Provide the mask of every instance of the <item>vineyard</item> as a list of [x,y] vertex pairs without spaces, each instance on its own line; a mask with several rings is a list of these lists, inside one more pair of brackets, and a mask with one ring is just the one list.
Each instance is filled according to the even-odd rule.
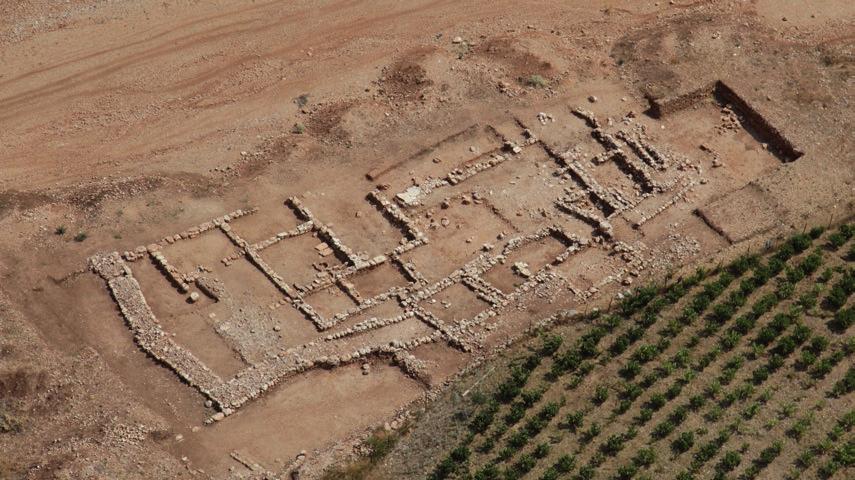
[[517,480],[666,479],[680,480],[703,479],[805,478],[842,479],[855,475],[855,369],[853,365],[855,298],[855,225],[843,225],[830,231],[818,228],[793,236],[767,253],[743,255],[729,264],[637,289],[609,311],[583,314],[584,331],[577,336],[543,333],[510,365],[503,381],[468,396],[473,409],[464,437],[429,472],[429,479]]

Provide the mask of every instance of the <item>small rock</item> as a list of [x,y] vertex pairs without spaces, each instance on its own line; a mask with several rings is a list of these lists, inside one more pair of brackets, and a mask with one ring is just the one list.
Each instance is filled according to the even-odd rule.
[[199,293],[194,291],[195,292],[191,292],[188,298],[191,303],[194,303],[198,301],[200,297],[200,295]]
[[452,43],[455,44],[459,44],[463,42],[463,41],[462,37],[458,36],[456,36],[452,39]]
[[529,265],[525,262],[516,262],[513,266],[513,270],[517,272],[521,277],[528,278],[532,276],[532,272],[528,269]]
[[591,95],[588,97],[588,101],[592,103],[596,103],[598,100],[597,96]]

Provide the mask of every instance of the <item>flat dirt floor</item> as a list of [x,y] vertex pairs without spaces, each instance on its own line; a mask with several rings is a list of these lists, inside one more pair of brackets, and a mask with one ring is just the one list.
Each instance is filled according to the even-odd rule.
[[835,0],[673,1],[270,1],[27,0],[0,2],[0,452],[0,478],[285,478],[299,470],[306,479],[351,456],[368,432],[400,425],[410,406],[434,397],[457,374],[558,312],[604,307],[640,283],[698,263],[713,263],[811,226],[832,223],[855,214],[853,75],[855,71],[855,3]]

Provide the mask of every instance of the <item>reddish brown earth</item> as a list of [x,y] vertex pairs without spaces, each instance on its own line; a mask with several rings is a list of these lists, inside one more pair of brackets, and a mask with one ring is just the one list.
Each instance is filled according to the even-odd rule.
[[[355,438],[398,417],[404,407],[434,391],[464,367],[556,311],[605,304],[633,279],[654,277],[680,266],[745,249],[804,226],[832,222],[855,213],[852,94],[854,8],[850,1],[826,0],[799,7],[788,1],[400,2],[68,1],[31,1],[0,3],[0,419],[0,478],[236,478],[251,474],[245,463],[260,464],[254,475],[287,473],[297,454],[306,449],[306,475],[351,454]],[[338,351],[435,334],[435,341],[409,349],[426,366],[421,375],[406,374],[385,354],[334,368],[312,368],[284,379],[219,422],[205,423],[219,408],[138,346],[103,280],[86,268],[89,256],[151,244],[237,209],[260,209],[229,223],[248,243],[260,242],[302,223],[283,202],[296,196],[352,250],[378,256],[394,250],[405,235],[365,198],[377,187],[393,202],[396,193],[490,158],[492,152],[510,159],[457,184],[440,188],[404,211],[430,241],[378,267],[347,277],[361,301],[340,284],[305,296],[325,319],[395,287],[412,296],[493,247],[496,254],[509,240],[551,225],[593,243],[560,263],[554,260],[574,242],[549,235],[508,254],[504,262],[475,276],[512,299],[481,324],[459,332],[467,345],[415,318],[330,343]],[[393,318],[404,308],[391,300],[322,332],[244,257],[226,266],[221,260],[239,250],[221,230],[163,246],[164,255],[184,274],[203,266],[222,282],[243,317],[205,295],[192,305],[146,257],[128,264],[163,331],[226,380],[248,367],[374,317]],[[618,162],[591,163],[604,149],[572,109],[591,110],[608,134],[643,126],[650,143],[675,160],[666,170],[653,172],[654,180],[698,181],[675,201],[680,185],[642,198],[640,182]],[[320,273],[348,267],[352,259],[320,255],[315,231],[267,247],[259,254],[288,284],[306,285]],[[610,238],[555,204],[567,191],[584,191],[557,158],[574,148],[581,163],[605,190],[624,192],[638,204],[612,213],[588,195],[578,202],[609,216]],[[644,113],[649,107],[712,85],[721,81],[803,155],[791,162],[775,150],[774,134],[751,123],[749,111],[723,109],[721,98],[705,90],[687,108],[655,118]],[[459,283],[414,304],[453,327],[492,307],[470,286]],[[527,281],[514,266],[518,261],[551,280],[513,296]],[[523,146],[518,155],[503,149],[504,139]],[[619,243],[633,247],[632,259],[623,258]],[[524,127],[538,140],[525,145]],[[421,277],[409,278],[405,264]]]

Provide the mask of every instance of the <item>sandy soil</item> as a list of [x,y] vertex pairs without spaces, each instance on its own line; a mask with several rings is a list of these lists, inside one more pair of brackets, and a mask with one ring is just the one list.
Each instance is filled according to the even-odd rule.
[[[175,478],[192,473],[213,478],[248,476],[251,469],[231,454],[278,474],[304,449],[310,462],[335,445],[333,460],[352,453],[350,440],[384,423],[493,346],[560,308],[588,308],[629,287],[618,273],[635,266],[611,249],[619,242],[633,246],[648,263],[642,278],[725,251],[737,251],[792,230],[845,217],[855,212],[852,88],[855,7],[850,2],[730,1],[457,2],[437,1],[169,1],[31,0],[0,3],[0,384],[0,411],[20,426],[0,434],[0,478]],[[556,284],[514,298],[514,308],[463,334],[476,348],[464,353],[445,340],[420,346],[409,352],[427,365],[427,377],[411,378],[385,357],[369,358],[370,374],[362,375],[358,364],[311,371],[289,378],[217,424],[204,424],[217,410],[205,397],[139,348],[103,281],[85,268],[90,255],[145,246],[237,209],[260,208],[231,224],[251,244],[301,225],[284,200],[295,195],[352,250],[372,256],[389,253],[407,236],[365,197],[379,186],[389,198],[413,185],[478,163],[501,151],[505,139],[523,145],[525,127],[539,139],[510,160],[436,192],[406,212],[431,241],[374,270],[348,278],[354,288],[334,287],[305,296],[327,318],[393,288],[424,289],[495,245],[552,224],[581,237],[596,238],[593,227],[554,206],[576,182],[547,151],[562,153],[573,148],[602,187],[635,195],[640,183],[615,162],[590,162],[603,149],[572,107],[591,109],[608,133],[643,126],[651,143],[696,167],[653,172],[657,180],[704,178],[671,206],[679,187],[649,196],[610,217],[614,235],[552,267],[550,263],[568,244],[548,237],[525,247],[480,276],[506,296],[526,282],[515,263],[557,272]],[[324,335],[243,257],[227,266],[222,260],[241,251],[219,231],[162,250],[181,272],[202,271],[222,280],[231,300],[188,303],[147,258],[129,264],[162,328],[224,379]],[[316,275],[349,266],[337,253],[321,257],[316,232],[284,240],[261,251],[266,261],[293,286],[309,286]],[[787,163],[769,145],[770,133],[727,109],[712,92],[689,107],[658,119],[644,114],[651,103],[689,93],[723,81],[804,155]],[[418,305],[452,326],[492,306],[470,287],[459,283]],[[346,339],[347,347],[436,331],[420,320],[410,319],[383,330]],[[340,325],[398,314],[378,307]],[[638,227],[633,225],[665,204],[667,208]],[[422,276],[412,281],[406,267]]]

